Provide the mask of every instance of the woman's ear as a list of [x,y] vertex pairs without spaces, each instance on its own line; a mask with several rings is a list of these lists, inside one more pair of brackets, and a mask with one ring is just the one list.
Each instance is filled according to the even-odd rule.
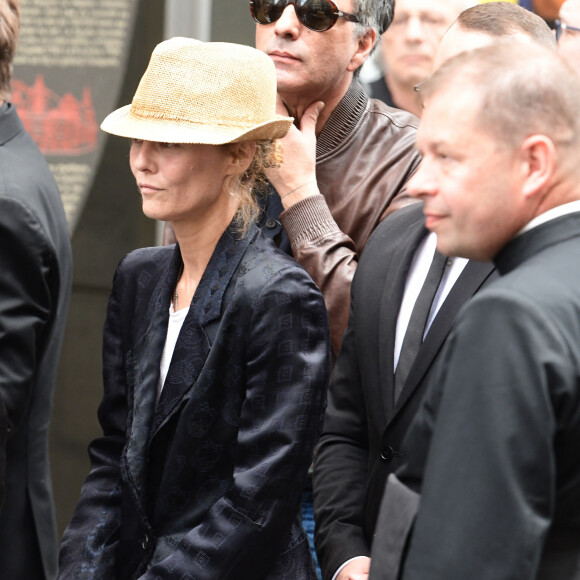
[[242,173],[246,171],[250,165],[254,157],[256,150],[256,141],[245,141],[243,142],[233,143],[228,145],[234,167],[234,173]]

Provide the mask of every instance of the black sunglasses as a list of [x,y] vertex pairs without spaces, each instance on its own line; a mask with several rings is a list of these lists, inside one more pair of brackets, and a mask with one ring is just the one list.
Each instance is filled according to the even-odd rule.
[[295,12],[298,19],[304,26],[313,31],[326,31],[333,27],[339,18],[352,22],[359,23],[358,18],[352,14],[343,12],[330,0],[250,0],[250,9],[252,17],[257,23],[265,25],[277,21],[282,15],[286,7],[290,4],[294,5]]

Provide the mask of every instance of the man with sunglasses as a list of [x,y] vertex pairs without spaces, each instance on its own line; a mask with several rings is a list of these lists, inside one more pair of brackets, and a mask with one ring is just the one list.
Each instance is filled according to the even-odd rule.
[[360,255],[371,233],[387,214],[404,203],[401,195],[407,181],[418,165],[419,157],[414,148],[417,120],[414,116],[369,99],[357,79],[357,72],[393,18],[394,0],[252,0],[249,7],[256,22],[256,47],[270,56],[276,65],[280,109],[295,118],[295,126],[284,141],[284,163],[268,174],[273,190],[263,220],[263,231],[289,252],[306,268],[323,292],[330,319],[333,353],[337,355],[348,318],[350,284]]
[[560,9],[559,18],[555,23],[556,27],[556,34],[560,53],[575,70],[580,74],[580,0],[566,0]]

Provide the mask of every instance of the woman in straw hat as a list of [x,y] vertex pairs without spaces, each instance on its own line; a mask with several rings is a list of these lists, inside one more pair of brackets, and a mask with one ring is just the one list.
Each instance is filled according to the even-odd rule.
[[298,519],[301,494],[321,422],[329,363],[327,319],[321,294],[302,268],[263,237],[253,222],[257,209],[253,186],[266,168],[276,162],[276,139],[286,134],[292,120],[275,114],[275,70],[270,58],[253,48],[224,43],[206,43],[176,37],[157,46],[131,105],[114,112],[101,124],[104,131],[132,139],[130,164],[142,196],[144,213],[151,218],[173,221],[177,245],[136,250],[123,259],[115,275],[104,333],[104,398],[98,414],[104,434],[90,445],[91,468],[73,518],[62,539],[59,579],[208,579],[315,578],[308,544]]

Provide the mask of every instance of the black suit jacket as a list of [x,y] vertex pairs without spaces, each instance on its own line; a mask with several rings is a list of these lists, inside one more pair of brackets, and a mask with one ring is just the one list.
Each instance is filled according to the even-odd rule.
[[156,403],[161,353],[165,343],[171,298],[182,262],[178,246],[142,249],[129,254],[116,271],[104,335],[104,397],[99,413],[104,435],[90,444],[91,471],[84,485],[80,502],[61,544],[60,578],[101,580],[138,578],[255,579],[315,580],[315,574],[306,537],[298,520],[301,494],[321,426],[329,368],[328,321],[322,296],[306,272],[255,228],[242,240],[228,231],[221,238],[201,280],[180,333],[161,395]]
[[405,460],[401,450],[401,442],[414,416],[425,391],[433,364],[450,330],[454,317],[463,304],[487,281],[492,278],[493,265],[469,262],[437,314],[398,399],[394,405],[393,384],[394,370],[393,358],[396,324],[408,274],[415,252],[426,234],[421,204],[413,204],[388,217],[372,235],[361,259],[352,285],[350,318],[331,382],[325,424],[317,453],[314,472],[314,500],[316,527],[316,547],[325,578],[331,578],[339,566],[354,556],[369,556],[377,515],[387,476]]
[[[458,316],[433,372],[433,380],[404,442],[409,459],[387,484],[374,540],[371,573],[372,580],[465,580],[511,579],[526,580],[580,580],[580,338],[580,211],[545,222],[517,236],[493,259],[502,277],[472,299]],[[401,576],[401,557],[409,545]],[[421,493],[419,503],[413,492]]]
[[0,576],[9,579],[52,579],[56,576],[57,535],[48,458],[48,433],[55,379],[66,320],[72,277],[72,259],[68,228],[59,192],[46,162],[22,124],[13,105],[0,111],[0,407],[6,406],[5,434],[1,432],[4,423],[0,420],[0,454],[6,452],[6,495],[0,518]]

